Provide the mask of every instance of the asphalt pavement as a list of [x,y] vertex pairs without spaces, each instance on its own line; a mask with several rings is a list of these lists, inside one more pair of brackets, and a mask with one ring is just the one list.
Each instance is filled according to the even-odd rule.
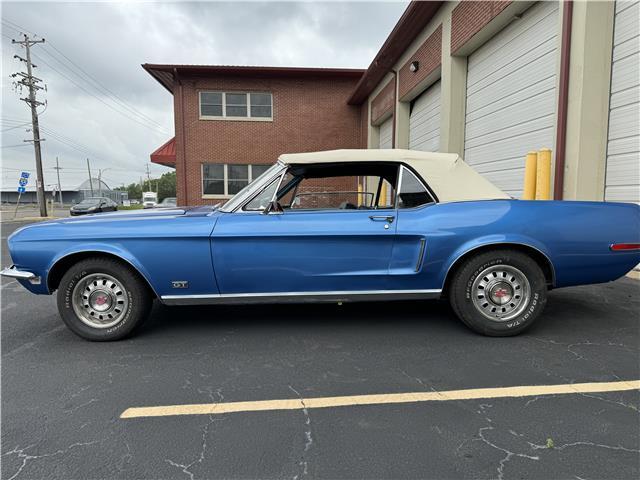
[[[304,398],[594,382],[639,381],[640,281],[624,278],[613,283],[551,291],[544,315],[531,330],[515,338],[486,338],[470,332],[456,319],[445,302],[398,302],[308,306],[188,307],[154,306],[151,318],[135,337],[116,343],[89,343],[73,335],[58,317],[54,296],[34,296],[7,278],[1,284],[2,413],[1,479],[196,479],[201,478],[288,479],[467,479],[636,479],[640,474],[640,392],[630,391],[374,405],[123,419],[121,413],[131,407]],[[10,264],[5,237],[24,222],[2,224],[2,265]]]

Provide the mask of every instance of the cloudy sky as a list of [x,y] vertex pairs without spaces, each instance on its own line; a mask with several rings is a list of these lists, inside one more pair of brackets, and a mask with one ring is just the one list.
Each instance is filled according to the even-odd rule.
[[[4,2],[0,3],[2,22],[2,186],[14,186],[21,170],[35,171],[33,147],[22,142],[31,135],[24,124],[30,121],[29,110],[12,84],[11,74],[25,67],[13,55],[24,55],[24,49],[10,43],[23,31],[46,38],[46,44],[33,47],[33,61],[37,66],[35,73],[48,87],[37,99],[48,102],[40,118],[42,128],[44,176],[46,185],[55,184],[55,158],[60,158],[62,185],[73,186],[86,179],[86,157],[91,159],[92,173],[104,168],[103,178],[111,186],[138,181],[149,161],[149,153],[173,136],[172,97],[139,66],[143,63],[217,64],[340,67],[366,68],[409,2],[283,2],[125,2],[114,3]],[[154,164],[149,167],[154,177],[169,169]]]

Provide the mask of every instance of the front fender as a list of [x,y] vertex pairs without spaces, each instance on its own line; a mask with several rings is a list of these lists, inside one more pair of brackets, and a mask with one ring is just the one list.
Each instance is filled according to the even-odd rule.
[[554,266],[551,255],[548,248],[541,242],[531,237],[520,234],[493,234],[471,239],[461,245],[451,253],[443,265],[439,275],[440,280],[443,287],[452,268],[459,259],[474,250],[494,245],[497,246],[507,246],[512,245],[533,248],[539,252],[547,258],[551,267],[553,278],[555,278]]
[[84,254],[99,253],[112,255],[124,261],[134,268],[146,281],[157,296],[157,293],[151,280],[151,275],[144,266],[130,251],[120,244],[108,244],[100,242],[93,242],[80,245],[74,245],[65,249],[57,254],[51,261],[47,267],[43,277],[43,283],[48,293],[52,293],[49,288],[49,274],[57,263],[72,255],[81,253]]

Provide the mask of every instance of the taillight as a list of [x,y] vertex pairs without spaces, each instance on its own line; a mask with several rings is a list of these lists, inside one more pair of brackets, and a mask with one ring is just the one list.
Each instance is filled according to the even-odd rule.
[[610,247],[610,250],[615,251],[625,251],[640,250],[640,243],[620,243],[616,244],[612,244]]

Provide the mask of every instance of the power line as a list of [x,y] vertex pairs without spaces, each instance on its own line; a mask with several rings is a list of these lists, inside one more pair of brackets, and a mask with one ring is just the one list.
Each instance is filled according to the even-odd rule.
[[5,23],[6,26],[8,26],[20,34],[25,33],[31,34],[32,37],[37,37],[37,35],[32,32],[28,31],[23,27],[5,18],[2,18],[2,23]]
[[[107,103],[81,86],[69,77],[58,70],[40,56],[36,57],[41,61],[68,80],[80,88],[86,93],[96,98],[113,110],[121,114],[127,118],[151,129],[158,130],[165,134],[170,133],[161,124],[132,106],[104,85],[49,41],[49,46],[58,53],[55,55],[45,47],[43,50],[52,59],[82,80],[89,86],[105,96],[116,105],[120,108],[124,108],[127,112],[122,111]],[[10,25],[18,27],[22,30],[27,30],[15,23],[5,19],[1,20],[14,30],[21,31]],[[75,70],[62,61],[57,55],[59,55],[69,63],[76,68]],[[136,116],[137,118],[132,117],[126,112]]]
[[[43,125],[41,127],[42,131],[50,137],[50,138],[75,150],[78,151],[84,155],[88,155],[100,159],[100,157],[94,154],[94,152],[88,147],[82,143],[78,142],[71,138],[61,134],[50,128]],[[0,120],[8,125],[12,124],[8,122],[15,122],[15,120],[4,119]],[[16,128],[15,126],[11,128]]]
[[[132,113],[149,122],[156,125],[166,131],[164,126],[145,114],[134,107],[127,104],[125,100],[121,99],[120,97],[105,86],[61,51],[54,45],[50,41],[49,46],[52,48],[65,59],[79,70],[87,78],[97,86],[96,89],[105,92],[114,99],[114,101],[121,105]],[[55,58],[48,49],[43,49],[53,58]],[[69,67],[65,65],[68,70],[72,71]],[[56,59],[62,65],[63,63]]]
[[112,110],[124,116],[130,120],[140,125],[160,133],[165,133],[160,131],[155,127],[153,127],[146,123],[142,123],[142,122],[120,110],[116,109],[115,107],[85,88],[67,75],[63,73],[59,70],[54,67],[40,56],[34,55],[39,61],[43,63],[63,77],[72,83],[81,90],[92,97],[96,99]]
[[18,125],[7,128],[0,131],[0,132],[4,133],[4,132],[19,128],[30,124],[28,123],[24,123],[19,125]]

